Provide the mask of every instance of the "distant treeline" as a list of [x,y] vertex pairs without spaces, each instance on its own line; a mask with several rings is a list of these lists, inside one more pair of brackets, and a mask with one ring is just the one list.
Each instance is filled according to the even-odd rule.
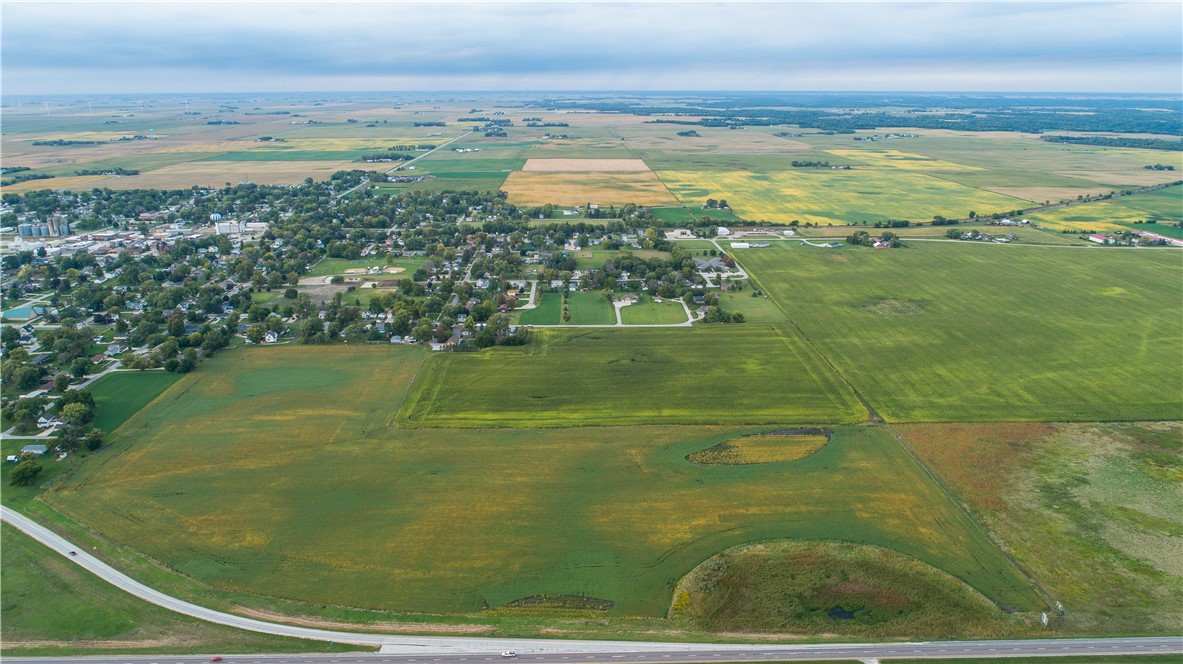
[[413,160],[416,156],[403,152],[388,152],[364,155],[359,160],[365,162],[382,162],[405,161]]
[[0,167],[0,175],[6,175],[14,173],[22,172],[31,170],[31,167],[17,166],[7,166],[5,167]]
[[241,124],[240,122],[231,120],[217,119],[219,120],[208,121],[206,125],[237,125]]
[[53,175],[38,173],[24,173],[7,179],[0,180],[0,186],[6,186],[26,181],[49,179],[56,177]]
[[447,123],[440,121],[427,121],[423,122],[414,122],[414,127],[445,127]]
[[791,162],[791,166],[795,168],[831,168],[843,170],[849,170],[852,168],[848,165],[832,166],[829,161],[809,161],[795,160]]
[[[1151,99],[1106,97],[1090,98],[1063,98],[1041,97],[1017,98],[959,96],[907,96],[891,97],[851,95],[720,95],[719,101],[705,101],[694,104],[649,105],[621,101],[587,100],[540,100],[530,105],[554,109],[575,109],[657,116],[653,122],[706,126],[768,126],[789,124],[836,133],[899,127],[980,131],[1010,131],[1030,133],[1053,131],[1152,133],[1183,136],[1183,106],[1178,99]],[[899,105],[903,111],[875,110]]]
[[77,170],[74,174],[81,176],[106,175],[131,176],[140,174],[140,171],[136,169],[125,169],[121,167],[107,169],[99,169]]
[[1114,147],[1183,151],[1183,140],[1177,140],[1150,138],[1138,138],[1095,136],[1079,136],[1045,135],[1040,138],[1045,142]]
[[527,124],[528,127],[570,127],[569,123],[565,122],[548,122],[532,121],[528,121]]
[[31,145],[38,146],[70,146],[93,145],[98,145],[105,144],[105,141],[92,141],[76,140],[55,139],[51,140],[43,140],[33,141]]

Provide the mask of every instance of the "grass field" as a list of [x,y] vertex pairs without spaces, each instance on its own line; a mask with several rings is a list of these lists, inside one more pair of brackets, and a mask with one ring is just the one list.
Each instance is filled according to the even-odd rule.
[[[751,541],[786,537],[850,541],[891,547],[937,566],[1004,604],[1034,609],[1039,599],[887,433],[871,426],[839,429],[821,451],[793,463],[703,467],[684,460],[687,455],[759,429],[670,426],[481,431],[390,428],[389,420],[423,355],[418,349],[289,348],[245,349],[217,355],[128,422],[118,445],[102,453],[46,498],[57,509],[102,533],[217,588],[348,606],[419,611],[474,611],[541,594],[580,595],[615,602],[612,615],[665,615],[673,581],[719,550]],[[571,334],[544,334],[559,343]]]
[[95,399],[95,413],[94,426],[108,433],[115,431],[128,419],[174,384],[180,378],[179,374],[161,371],[147,371],[143,372],[118,372],[106,375],[88,387]]
[[829,423],[861,421],[866,415],[854,397],[812,350],[787,328],[764,324],[718,325],[672,330],[654,329],[536,330],[536,341],[527,347],[489,349],[478,353],[439,355],[429,359],[398,418],[413,425],[476,427],[521,427],[674,423],[697,424]]
[[879,169],[832,170],[796,169],[763,172],[659,171],[658,175],[680,202],[688,206],[699,205],[708,198],[725,198],[738,215],[746,219],[786,223],[795,219],[820,225],[871,222],[889,219],[930,220],[935,214],[959,219],[972,210],[981,214],[1027,207],[1029,202],[904,169],[887,167]]
[[890,421],[1128,420],[1179,418],[1183,407],[1183,325],[1177,317],[1183,282],[1183,266],[1173,250],[1139,251],[915,242],[906,249],[882,251],[847,246],[824,251],[785,242],[757,252],[736,253],[757,282],[876,410]]
[[562,305],[562,293],[540,293],[535,296],[541,298],[534,309],[522,311],[518,319],[521,324],[536,325],[556,325],[561,323]]
[[352,260],[340,258],[324,258],[312,267],[304,277],[310,277],[344,275],[348,269],[364,269],[372,267],[386,268],[388,267],[403,268],[403,272],[399,273],[383,274],[383,278],[410,278],[413,273],[424,265],[425,259],[421,257],[412,257],[408,258],[400,257],[387,259],[380,256]]
[[1039,625],[1028,617],[1006,616],[983,595],[949,575],[919,561],[885,549],[841,543],[789,542],[779,541],[743,547],[721,553],[704,562],[679,583],[671,609],[672,616],[693,621],[706,629],[719,632],[802,633],[883,638],[929,639],[951,634],[967,637],[1036,635]]
[[576,325],[612,325],[616,323],[615,309],[611,303],[598,291],[587,292],[578,291],[567,293],[566,304],[567,311],[570,316],[569,324]]
[[1178,617],[1183,611],[1183,565],[1178,554],[1183,544],[1183,429],[1178,422],[1133,424],[940,424],[908,425],[898,428],[911,448],[966,503],[1034,578],[1068,609],[1065,618],[1055,618],[1054,628],[1083,633],[1133,634],[1178,633]]
[[359,651],[367,648],[322,643],[246,632],[185,617],[135,598],[99,579],[6,524],[0,527],[4,551],[0,566],[4,581],[0,594],[0,636],[3,656],[85,655],[145,652],[153,654],[227,652],[245,653],[275,651],[288,652]]
[[622,322],[627,325],[654,324],[674,324],[688,322],[685,310],[681,303],[674,301],[656,303],[649,295],[643,295],[638,302],[621,308],[621,314]]

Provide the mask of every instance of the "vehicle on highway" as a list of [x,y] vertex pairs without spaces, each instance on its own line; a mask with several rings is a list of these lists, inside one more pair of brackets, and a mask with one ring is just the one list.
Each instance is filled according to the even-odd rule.
[[77,555],[76,552],[71,550],[70,552],[69,550],[69,555],[71,556],[75,556]]
[[501,657],[506,658],[516,658],[517,654],[513,651],[505,651],[501,653]]
[[224,659],[220,656],[214,656],[216,657],[212,657],[210,661],[213,662],[220,662]]

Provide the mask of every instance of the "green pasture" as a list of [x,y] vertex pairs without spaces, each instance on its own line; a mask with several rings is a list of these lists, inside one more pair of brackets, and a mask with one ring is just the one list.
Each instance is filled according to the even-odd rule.
[[562,293],[539,292],[535,298],[541,298],[534,309],[521,311],[518,321],[522,324],[533,325],[556,325],[561,323],[562,301]]
[[615,308],[600,291],[585,292],[581,291],[567,292],[566,305],[567,311],[570,315],[569,325],[612,325],[616,323]]
[[103,581],[6,524],[0,527],[4,552],[0,565],[4,583],[0,590],[0,633],[4,656],[95,654],[94,641],[123,642],[102,647],[102,653],[146,652],[155,653],[262,652],[323,652],[326,648],[337,651],[365,649],[351,646],[332,647],[325,643],[258,634],[195,620],[142,601]]
[[615,259],[626,254],[645,259],[651,259],[655,258],[670,259],[670,253],[665,251],[623,249],[619,250],[585,249],[573,253],[576,259],[576,268],[581,270],[600,269],[606,260]]
[[683,305],[677,301],[655,302],[649,295],[641,295],[639,302],[621,308],[621,320],[626,325],[651,325],[658,324],[663,325],[685,323],[688,319]]
[[1172,250],[1121,250],[914,242],[906,248],[886,251],[845,246],[835,250],[813,249],[789,241],[755,252],[738,252],[737,258],[804,334],[882,416],[892,421],[1124,420],[1179,418],[1183,411],[1183,326],[1177,313],[1183,289],[1183,264]]
[[786,321],[786,315],[776,304],[776,302],[765,294],[753,297],[753,292],[757,288],[748,282],[743,291],[718,292],[719,306],[726,312],[741,312],[748,323],[766,322],[779,323]]
[[88,387],[95,400],[95,413],[94,426],[108,433],[114,432],[128,419],[174,384],[180,378],[180,374],[162,371],[124,372],[120,371],[106,375]]
[[740,324],[671,329],[534,330],[534,341],[529,346],[492,348],[477,353],[443,354],[430,357],[398,418],[409,425],[456,427],[526,427],[664,423],[707,424],[819,423],[856,422],[867,417],[863,408],[817,354],[798,335],[786,327],[763,324]]
[[[401,429],[389,423],[424,354],[416,348],[272,348],[224,352],[188,376],[125,425],[120,443],[45,497],[52,506],[89,527],[213,588],[350,607],[415,611],[472,612],[540,594],[587,596],[614,602],[613,615],[664,616],[674,581],[720,549],[775,538],[837,540],[886,546],[934,565],[1008,606],[1032,610],[1039,599],[980,530],[976,529],[886,431],[871,427],[839,428],[824,449],[799,461],[739,466],[697,466],[684,457],[756,429],[661,426],[525,430]],[[619,395],[612,407],[625,411],[650,407],[642,396]],[[435,361],[421,367],[424,374],[442,370]],[[545,335],[551,344],[573,335]],[[506,394],[530,402],[532,395]]]

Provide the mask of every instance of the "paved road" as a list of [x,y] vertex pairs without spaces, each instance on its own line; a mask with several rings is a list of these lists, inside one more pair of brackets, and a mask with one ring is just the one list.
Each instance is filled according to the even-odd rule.
[[[662,662],[670,663],[800,661],[912,658],[933,658],[1050,656],[1179,654],[1183,649],[1183,638],[1091,639],[1012,641],[934,642],[888,644],[817,644],[773,647],[743,646],[727,651],[703,651],[694,644],[680,644],[679,649],[662,652],[646,651],[627,651],[604,653],[567,653],[519,650],[513,659],[503,658],[495,651],[487,650],[483,653],[448,654],[424,653],[409,655],[378,653],[311,655],[225,655],[224,664],[466,664],[519,661],[533,664],[639,663]],[[208,664],[210,655],[196,656],[154,655],[150,656],[121,656],[28,658],[6,657],[5,663],[41,664]]]
[[[471,130],[450,140],[445,143],[434,148],[410,160],[403,162],[398,162],[384,174],[389,174],[409,166],[439,150],[473,133]],[[337,199],[343,198],[354,191],[364,186],[371,184],[368,180],[364,180],[360,184],[337,195]]]
[[[251,655],[226,657],[227,664],[373,664],[388,662],[445,663],[501,661],[498,653],[509,650],[519,653],[517,659],[535,664],[577,664],[581,662],[714,662],[923,657],[937,658],[974,656],[985,657],[1036,655],[1129,654],[1183,654],[1183,638],[1096,639],[853,644],[766,645],[760,644],[708,644],[515,638],[433,637],[321,630],[266,622],[208,609],[158,592],[122,574],[51,531],[7,507],[0,507],[0,518],[113,585],[137,597],[182,614],[217,623],[258,632],[323,641],[382,647],[379,654],[343,655]],[[78,658],[5,658],[5,662],[86,662],[94,664],[195,664],[208,661],[208,657],[180,656],[113,656]]]

